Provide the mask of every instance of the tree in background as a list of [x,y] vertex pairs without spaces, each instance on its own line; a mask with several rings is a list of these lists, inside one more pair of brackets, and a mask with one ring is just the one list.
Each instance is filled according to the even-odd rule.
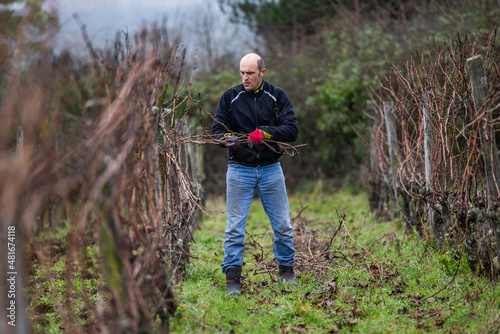
[[45,47],[42,41],[49,35],[53,35],[59,28],[58,16],[55,10],[46,10],[42,7],[44,0],[0,0],[0,68],[5,71],[7,59],[15,55],[16,47],[25,47],[29,46],[35,49]]
[[[36,77],[40,75],[39,71],[43,71],[43,67],[37,66],[31,66],[35,63],[46,62],[50,62],[49,58],[52,53],[52,50],[47,42],[57,31],[59,27],[57,11],[48,11],[42,7],[44,0],[32,0],[28,1],[18,0],[0,0],[0,104],[5,97],[6,91],[5,86],[9,76],[14,73],[26,76]],[[11,121],[14,126],[19,126],[21,122],[19,118],[19,114],[14,114],[15,119]],[[12,136],[8,139],[11,143],[11,147],[15,146],[16,136]],[[6,140],[3,136],[10,136],[6,131],[0,134],[0,140]],[[0,118],[5,116],[5,111],[0,110]]]
[[305,36],[310,36],[315,34],[319,30],[318,23],[321,22],[322,18],[331,16],[335,13],[328,0],[303,1],[299,0],[278,1],[248,0],[219,0],[222,11],[229,15],[231,21],[247,26],[257,35],[264,39],[267,48],[273,53],[280,53],[280,49],[294,46],[297,41]]
[[9,70],[13,66],[20,66],[27,69],[32,61],[42,61],[41,55],[50,55],[52,50],[47,42],[59,29],[58,15],[56,10],[47,10],[42,7],[44,0],[0,0],[0,100],[2,99],[4,92],[5,77]]

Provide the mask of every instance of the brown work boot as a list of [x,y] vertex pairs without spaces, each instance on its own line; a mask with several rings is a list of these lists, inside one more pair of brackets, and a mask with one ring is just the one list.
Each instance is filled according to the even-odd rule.
[[227,269],[225,273],[226,275],[226,293],[228,296],[233,295],[240,295],[241,293],[241,283],[240,283],[242,267],[232,267]]
[[287,266],[279,265],[279,281],[285,284],[292,286],[298,286],[299,284],[295,281],[295,277],[293,269],[293,266]]

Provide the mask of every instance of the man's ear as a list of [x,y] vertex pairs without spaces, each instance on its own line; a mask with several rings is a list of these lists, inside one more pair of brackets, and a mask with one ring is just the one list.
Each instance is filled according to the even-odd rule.
[[264,69],[261,70],[261,76],[263,77],[266,71],[265,67]]

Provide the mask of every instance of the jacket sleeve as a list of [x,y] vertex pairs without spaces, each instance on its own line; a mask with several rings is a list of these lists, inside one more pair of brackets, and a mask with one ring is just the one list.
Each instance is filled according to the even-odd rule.
[[[227,93],[224,93],[221,98],[218,104],[216,111],[215,118],[214,122],[212,126],[212,134],[214,139],[222,139],[226,133],[228,133],[231,128],[231,122],[230,105],[227,100]],[[220,143],[218,146],[223,147]]]
[[277,110],[276,112],[277,114],[276,125],[264,126],[259,126],[259,128],[268,133],[272,135],[272,139],[277,141],[284,142],[292,142],[296,140],[298,136],[298,124],[292,104],[287,94],[281,89],[278,95],[276,106]]

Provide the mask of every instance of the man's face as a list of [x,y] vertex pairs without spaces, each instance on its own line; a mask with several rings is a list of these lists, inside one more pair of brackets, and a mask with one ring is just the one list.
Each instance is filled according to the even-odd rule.
[[264,69],[259,71],[257,63],[255,60],[242,60],[240,63],[240,73],[242,80],[242,82],[246,90],[255,90],[259,88],[261,84],[263,76],[266,70]]

